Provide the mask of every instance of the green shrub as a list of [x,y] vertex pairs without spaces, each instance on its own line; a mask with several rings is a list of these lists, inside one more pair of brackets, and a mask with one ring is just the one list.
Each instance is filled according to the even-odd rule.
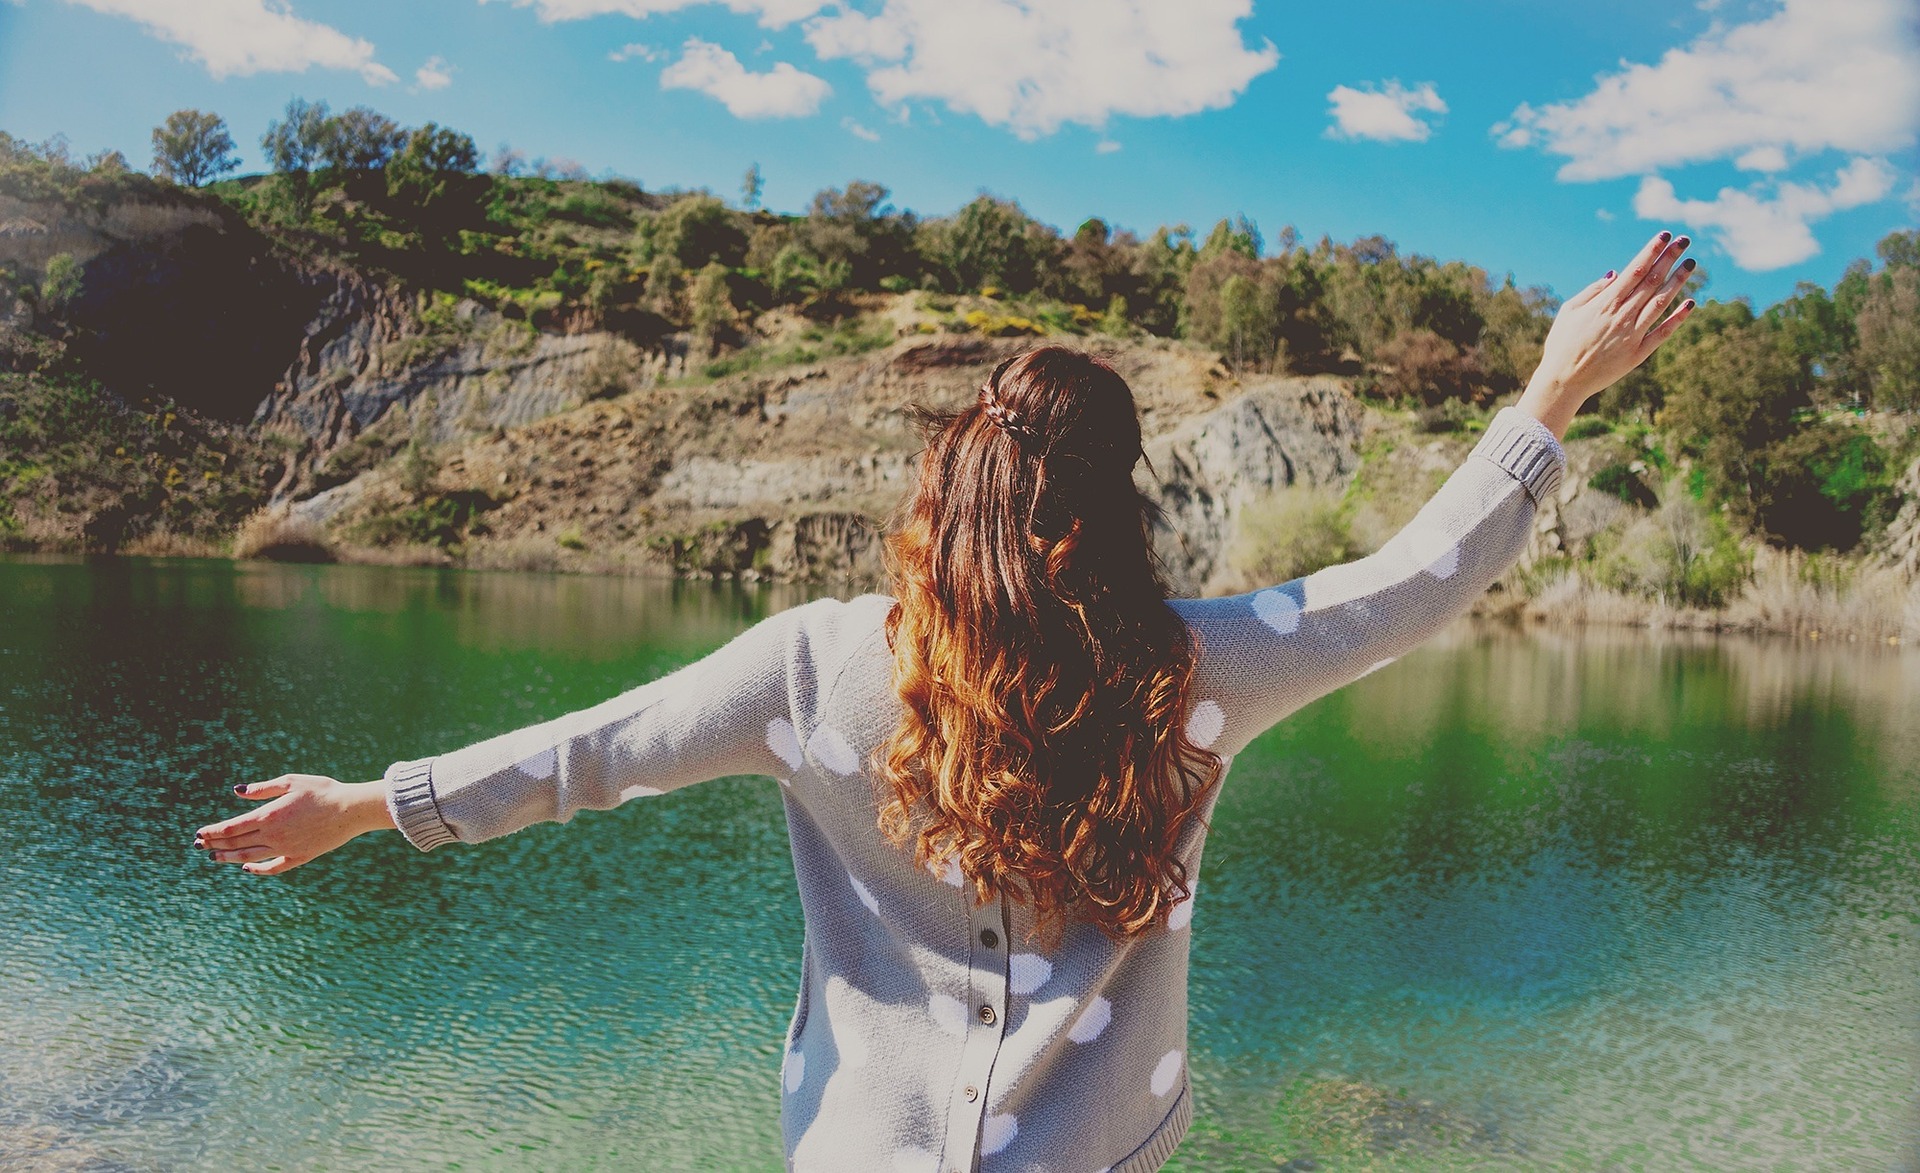
[[1297,485],[1279,490],[1247,507],[1240,514],[1230,562],[1251,581],[1274,583],[1287,581],[1356,556],[1359,552],[1339,495],[1331,490]]
[[1568,441],[1586,439],[1609,434],[1614,431],[1614,425],[1612,421],[1603,416],[1595,414],[1580,415],[1571,423],[1565,437]]
[[1711,511],[1686,493],[1670,491],[1657,512],[1595,537],[1591,573],[1599,584],[1627,594],[1704,608],[1723,607],[1739,594],[1753,574],[1751,555],[1718,511]]
[[46,264],[39,291],[39,302],[43,309],[56,312],[67,307],[81,293],[83,286],[83,265],[72,253],[61,252],[50,258]]
[[352,528],[352,537],[373,545],[424,544],[447,548],[463,542],[479,517],[500,504],[487,493],[475,490],[463,490],[440,494],[433,494],[389,512],[375,514],[363,519]]
[[1638,473],[1629,464],[1615,463],[1600,468],[1589,479],[1589,486],[1600,492],[1616,497],[1622,501],[1649,509],[1657,506],[1659,499]]

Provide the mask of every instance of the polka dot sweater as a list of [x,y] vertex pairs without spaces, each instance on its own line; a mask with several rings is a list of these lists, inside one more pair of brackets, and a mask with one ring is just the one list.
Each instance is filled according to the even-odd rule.
[[[781,1069],[783,1132],[790,1169],[834,1171],[1142,1171],[1160,1168],[1186,1131],[1193,1112],[1186,1053],[1188,945],[1195,900],[1178,905],[1163,927],[1118,944],[1090,925],[1073,925],[1048,952],[1032,944],[1030,915],[1007,899],[977,907],[964,895],[957,869],[923,870],[881,836],[868,757],[900,716],[882,624],[892,600],[874,594],[848,601],[824,599],[770,617],[700,661],[600,705],[430,759],[397,763],[387,771],[394,818],[418,848],[492,839],[533,823],[656,796],[718,775],[767,774],[780,780],[806,928],[800,993]],[[1226,761],[1252,738],[1307,702],[1391,662],[1466,609],[1524,548],[1536,504],[1556,487],[1565,463],[1559,444],[1539,422],[1509,408],[1498,415],[1470,456],[1406,528],[1374,555],[1247,595],[1169,602],[1197,634],[1201,648],[1187,734]],[[1198,822],[1179,849],[1198,878],[1205,827]]]

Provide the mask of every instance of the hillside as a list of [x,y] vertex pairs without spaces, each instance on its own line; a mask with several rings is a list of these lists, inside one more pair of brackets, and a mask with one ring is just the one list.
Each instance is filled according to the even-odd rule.
[[[874,184],[824,192],[803,217],[733,209],[706,193],[647,193],[631,182],[476,172],[455,150],[424,178],[399,166],[252,177],[198,191],[0,136],[0,545],[14,549],[239,554],[617,572],[879,581],[878,530],[907,483],[916,446],[910,407],[959,403],[999,358],[1044,337],[1107,352],[1137,390],[1168,527],[1158,537],[1172,580],[1185,593],[1234,590],[1371,550],[1424,498],[1530,366],[1553,303],[1463,264],[1402,255],[1379,239],[1303,247],[1287,232],[1271,254],[1250,222],[1225,220],[1202,242],[1183,228],[1141,239],[1092,221],[1068,239],[990,196],[943,220],[893,210]],[[1897,638],[1920,622],[1920,450],[1912,420],[1920,234],[1885,241],[1879,271],[1862,261],[1832,293],[1812,287],[1761,314],[1742,303],[1708,303],[1659,357],[1576,423],[1563,499],[1543,511],[1534,548],[1488,606],[1548,618],[1834,630]]]

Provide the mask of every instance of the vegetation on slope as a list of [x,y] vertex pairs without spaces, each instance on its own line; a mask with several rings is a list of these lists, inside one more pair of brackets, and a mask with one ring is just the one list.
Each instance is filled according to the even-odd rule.
[[[1496,399],[1517,390],[1536,358],[1555,300],[1467,264],[1403,253],[1383,238],[1305,243],[1288,227],[1270,241],[1244,216],[1220,221],[1204,234],[1176,224],[1141,235],[1092,219],[1065,234],[1028,216],[1016,201],[984,194],[950,215],[925,217],[891,205],[887,188],[864,180],[820,192],[803,214],[760,209],[756,168],[735,203],[705,191],[646,191],[639,183],[501,154],[485,169],[470,137],[440,126],[404,128],[365,106],[338,113],[298,100],[264,134],[272,172],[229,180],[231,139],[218,117],[182,110],[156,130],[156,174],[208,186],[194,191],[136,173],[114,154],[76,162],[61,144],[31,145],[0,134],[0,195],[23,203],[172,198],[238,218],[279,256],[357,268],[416,294],[429,309],[471,298],[536,330],[610,329],[643,348],[688,344],[707,378],[867,349],[892,338],[885,325],[858,313],[879,294],[916,292],[940,330],[989,335],[1159,335],[1214,349],[1235,372],[1335,373],[1384,404],[1410,410],[1430,433],[1469,428]],[[1627,592],[1710,605],[1737,594],[1757,547],[1836,552],[1870,550],[1901,503],[1895,482],[1917,454],[1911,413],[1920,408],[1920,232],[1893,233],[1830,290],[1809,283],[1770,308],[1708,301],[1652,363],[1608,394],[1574,434],[1612,437],[1618,458],[1593,471],[1593,486],[1698,530],[1677,573],[1641,573],[1631,524],[1566,554],[1563,568]],[[95,275],[88,259],[66,254],[0,268],[0,304],[16,300],[44,338],[77,343],[67,308],[84,299]],[[787,310],[811,323],[801,334],[768,341],[754,325]],[[1335,523],[1322,501],[1314,525]],[[45,377],[13,367],[15,380]]]

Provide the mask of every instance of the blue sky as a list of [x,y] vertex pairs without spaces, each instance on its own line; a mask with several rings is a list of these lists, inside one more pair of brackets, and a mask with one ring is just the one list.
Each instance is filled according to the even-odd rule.
[[861,177],[887,184],[897,206],[946,214],[982,190],[1010,197],[1068,233],[1090,214],[1137,231],[1246,213],[1273,239],[1290,223],[1307,239],[1383,233],[1407,251],[1467,260],[1567,295],[1625,257],[1659,226],[1693,232],[1715,297],[1774,302],[1802,279],[1831,284],[1850,260],[1920,217],[1920,11],[1908,0],[1718,0],[1577,5],[1545,0],[1459,0],[1451,4],[1239,0],[0,0],[0,128],[33,141],[63,132],[79,155],[113,147],[144,166],[152,125],[182,106],[221,113],[255,169],[259,135],[291,96],[375,107],[408,125],[432,120],[470,132],[487,153],[499,146],[638,179],[651,188],[706,187],[733,200],[750,162],[763,168],[768,207],[802,210],[815,190]]

